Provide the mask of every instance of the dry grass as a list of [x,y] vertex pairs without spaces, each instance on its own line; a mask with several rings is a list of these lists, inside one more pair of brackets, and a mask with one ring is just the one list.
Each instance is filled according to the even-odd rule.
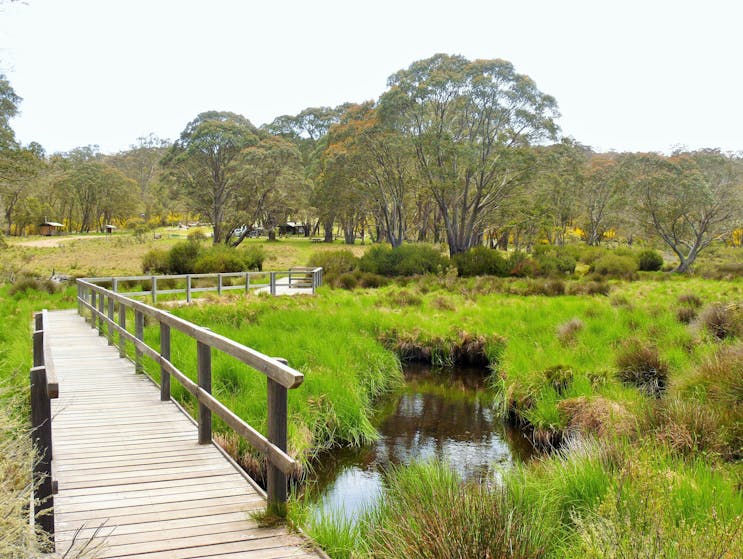
[[669,369],[668,364],[660,358],[657,348],[651,345],[647,345],[637,340],[629,340],[619,349],[616,360],[618,368],[618,376],[622,382],[636,387],[652,396],[659,397],[666,387],[668,381]]
[[698,323],[712,335],[718,339],[722,340],[734,337],[740,337],[743,333],[743,306],[739,303],[732,303],[728,304],[719,302],[710,304],[701,311],[698,318]]
[[557,327],[557,336],[562,345],[567,346],[573,345],[576,342],[578,333],[584,328],[584,323],[578,318],[573,318]]
[[571,432],[578,432],[582,434],[591,434],[601,438],[612,436],[630,435],[636,429],[636,422],[633,414],[623,406],[618,403],[599,396],[591,398],[581,396],[563,400],[558,403],[558,409],[567,419],[567,430]]

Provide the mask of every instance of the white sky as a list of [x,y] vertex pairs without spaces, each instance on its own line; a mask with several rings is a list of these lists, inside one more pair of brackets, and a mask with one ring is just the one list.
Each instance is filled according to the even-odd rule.
[[522,0],[377,1],[183,0],[33,0],[17,3],[0,2],[0,67],[23,100],[20,115],[12,123],[21,142],[39,141],[49,153],[97,143],[105,153],[124,149],[149,132],[173,140],[196,114],[208,110],[227,110],[243,114],[258,126],[282,114],[295,114],[307,107],[375,99],[386,89],[387,76],[439,51],[474,58],[505,58],[534,79],[541,90],[554,96],[560,106],[562,132],[600,150],[667,151],[678,145],[743,150],[743,3],[739,0],[616,1]]

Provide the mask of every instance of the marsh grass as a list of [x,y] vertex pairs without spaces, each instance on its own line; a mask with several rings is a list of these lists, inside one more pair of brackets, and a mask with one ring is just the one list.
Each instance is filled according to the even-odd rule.
[[363,547],[368,556],[380,558],[401,558],[502,557],[539,557],[544,555],[550,535],[549,527],[540,525],[536,520],[540,511],[516,506],[507,491],[478,484],[462,483],[448,466],[435,463],[421,463],[402,469],[395,469],[388,474],[384,495],[377,508],[371,511],[365,521]]

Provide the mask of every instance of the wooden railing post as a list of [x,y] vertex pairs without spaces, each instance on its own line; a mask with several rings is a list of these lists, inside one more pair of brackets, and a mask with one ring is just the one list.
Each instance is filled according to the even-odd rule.
[[[114,322],[115,301],[112,297],[108,297],[108,313],[107,315],[110,321]],[[112,325],[108,323],[107,327],[108,339],[108,345],[114,345],[114,329]]]
[[82,299],[84,291],[82,285],[78,283],[77,286],[77,297],[78,315],[82,316],[83,314],[83,306]]
[[270,295],[275,296],[276,294],[276,273],[274,272],[270,272],[270,286],[269,284],[270,290]]
[[44,532],[52,536],[51,540],[52,552],[54,543],[53,537],[54,529],[52,462],[51,404],[47,391],[47,376],[44,360],[44,338],[42,313],[38,313],[35,317],[35,324],[36,330],[33,335],[33,367],[30,371],[30,394],[32,437],[36,453],[36,459],[33,470],[34,502],[34,516]]
[[[143,340],[144,330],[144,315],[140,310],[135,310],[135,337],[139,340]],[[135,369],[137,373],[143,373],[143,355],[142,351],[138,348],[136,348],[135,353]]]
[[91,306],[91,328],[96,329],[96,316],[94,310],[92,310],[96,308],[97,297],[97,293],[91,289],[91,297],[90,302]]
[[218,295],[222,295],[223,282],[223,278],[221,273],[218,273],[217,277],[218,281],[217,286],[217,291]]
[[[160,355],[166,360],[170,361],[171,355],[171,343],[170,326],[160,321]],[[160,371],[160,379],[161,401],[166,401],[170,400],[170,374],[161,364]]]
[[151,292],[153,305],[157,303],[157,277],[152,275],[151,280]]
[[120,302],[118,311],[119,319],[119,325],[122,330],[119,334],[119,356],[123,358],[126,357],[126,339],[123,331],[126,331],[126,305]]
[[[198,383],[200,388],[211,394],[212,384],[211,353],[211,347],[205,343],[197,342],[197,353]],[[199,402],[198,430],[199,444],[207,444],[211,443],[212,435],[212,423],[211,410],[205,405]]]
[[99,335],[103,335],[104,328],[104,322],[103,317],[105,305],[105,298],[103,294],[99,294],[98,301],[98,308],[99,314],[97,318],[98,322],[98,329]]
[[246,294],[249,293],[250,283],[250,274],[251,273],[247,272],[245,274],[245,292]]
[[[283,451],[287,451],[287,388],[268,377],[267,382],[267,405],[268,427],[268,440]],[[279,468],[269,463],[267,470],[267,486],[268,508],[269,512],[282,517],[286,516],[287,488],[287,477]],[[283,363],[287,365],[287,360],[280,358],[273,358]]]
[[192,295],[191,294],[191,276],[190,274],[186,276],[186,300],[188,304],[189,302],[190,304]]

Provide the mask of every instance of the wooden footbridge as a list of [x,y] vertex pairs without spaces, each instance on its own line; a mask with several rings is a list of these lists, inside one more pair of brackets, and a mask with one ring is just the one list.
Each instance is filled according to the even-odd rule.
[[[298,465],[286,452],[287,390],[300,385],[304,376],[282,362],[120,293],[85,280],[78,280],[78,311],[39,312],[35,318],[34,367],[31,371],[34,440],[42,457],[34,474],[39,488],[35,497],[37,522],[52,535],[58,557],[70,551],[89,557],[159,559],[325,557],[303,534],[289,531],[286,526],[262,527],[250,514],[266,510],[283,515],[287,496],[287,477]],[[267,376],[269,436],[264,437],[211,395],[211,352],[223,352]],[[212,441],[211,427],[213,413],[265,456],[269,464],[267,494]],[[170,363],[170,330],[180,331],[193,339],[197,347],[197,383]],[[198,400],[199,417],[194,421],[170,396],[170,380],[177,381]],[[145,356],[159,364],[161,379],[160,388],[141,372]],[[144,319],[159,326],[160,342],[156,349],[144,342]],[[125,357],[133,345],[133,361]]]

